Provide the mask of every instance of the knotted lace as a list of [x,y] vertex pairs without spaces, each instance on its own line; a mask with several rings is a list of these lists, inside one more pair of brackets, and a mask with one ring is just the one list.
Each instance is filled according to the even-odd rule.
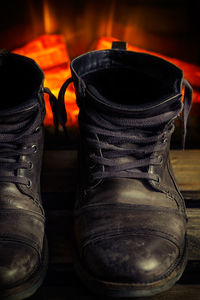
[[[174,121],[182,109],[176,104],[174,109],[166,112],[162,112],[158,115],[142,118],[135,118],[107,112],[101,109],[97,110],[94,103],[93,105],[84,105],[81,109],[79,115],[79,120],[81,132],[83,134],[87,144],[91,172],[90,176],[95,180],[98,179],[114,177],[139,178],[144,178],[159,181],[158,175],[152,173],[148,173],[149,165],[158,165],[162,163],[162,158],[159,154],[166,148],[167,141],[174,130]],[[185,87],[185,92],[183,102],[183,110],[182,114],[183,126],[183,148],[185,144],[186,128],[188,117],[192,102],[192,88],[184,78],[183,83]],[[68,85],[73,81],[70,77],[64,84],[58,98],[58,115],[59,121],[64,129],[67,118],[64,101],[64,95]],[[180,94],[173,97],[175,100],[180,101]]]
[[[20,160],[20,156],[24,155],[28,155],[33,153],[37,151],[37,146],[33,144],[33,140],[37,140],[37,135],[39,135],[39,132],[44,119],[45,111],[41,112],[41,106],[38,102],[37,105],[34,105],[30,112],[20,112],[20,116],[16,114],[16,121],[14,120],[12,115],[7,117],[5,115],[0,118],[0,182],[9,182],[21,184],[25,185],[30,186],[30,180],[23,176],[19,176],[17,171],[20,169],[32,169],[32,163],[30,162]],[[51,103],[52,109],[55,110],[55,98],[51,92],[50,93],[48,89],[44,89],[44,92],[49,94],[49,98]],[[11,116],[12,122],[10,119]]]

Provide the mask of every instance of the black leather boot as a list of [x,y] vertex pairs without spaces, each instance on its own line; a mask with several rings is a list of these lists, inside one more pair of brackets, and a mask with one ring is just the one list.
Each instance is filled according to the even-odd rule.
[[42,159],[44,134],[43,121],[45,114],[45,109],[43,97],[43,92],[48,91],[43,89],[43,82],[44,76],[42,71],[33,60],[19,55],[4,52],[0,54],[0,83],[1,87],[0,104],[0,299],[23,299],[28,297],[36,291],[43,281],[47,267],[47,244],[44,231],[45,219],[44,211],[42,206],[40,192],[40,175]]
[[[174,128],[174,122],[178,115],[182,112],[184,128],[184,141],[187,119],[191,104],[192,92],[190,85],[183,78],[183,72],[173,64],[152,55],[131,52],[124,49],[112,49],[87,53],[73,60],[71,64],[72,78],[67,81],[61,89],[59,97],[59,107],[60,119],[64,125],[66,119],[63,106],[64,92],[70,82],[74,81],[80,111],[79,115],[80,137],[79,164],[79,180],[78,195],[75,207],[74,218],[75,238],[77,254],[76,269],[84,283],[95,293],[116,297],[136,297],[149,296],[169,289],[180,277],[185,267],[187,254],[186,229],[186,217],[184,200],[176,184],[169,158],[170,139]],[[182,96],[182,85],[185,85],[184,106],[181,100]]]

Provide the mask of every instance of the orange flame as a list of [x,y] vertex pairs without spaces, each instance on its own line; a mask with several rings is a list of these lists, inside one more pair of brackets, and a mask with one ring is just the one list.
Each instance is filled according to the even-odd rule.
[[[23,47],[15,50],[13,52],[32,58],[37,62],[44,72],[45,76],[45,86],[49,87],[57,98],[60,88],[65,80],[71,76],[69,55],[68,55],[65,42],[63,36],[59,35],[44,35],[30,42]],[[182,61],[174,58],[170,58],[153,52],[150,52],[140,48],[128,45],[128,51],[144,52],[159,56],[179,66],[184,72],[186,77],[195,89],[193,95],[193,102],[200,102],[200,67]],[[77,126],[78,106],[77,108],[75,93],[73,85],[71,85],[66,92],[65,99],[66,108],[68,115],[68,126]],[[101,37],[97,43],[96,50],[106,49],[110,49],[112,45],[112,41],[117,40],[117,39],[110,37]],[[53,117],[48,98],[45,94],[46,116],[44,122],[45,125],[53,125]]]
[[[71,76],[70,66],[70,62],[65,43],[63,36],[59,35],[43,35],[37,39],[30,42],[23,47],[15,50],[12,52],[29,57],[35,60],[42,69],[44,71],[45,77],[44,85],[48,87],[57,98],[60,88],[67,78]],[[74,86],[70,86],[66,93],[65,97],[65,101],[67,104],[66,108],[68,113],[68,126],[77,125],[77,120],[78,110],[75,99],[75,93],[73,87]],[[45,95],[46,116],[44,122],[45,126],[53,124],[53,117],[47,95]]]
[[50,34],[56,31],[57,29],[56,19],[54,15],[53,11],[50,6],[48,2],[48,0],[43,0],[43,7],[44,23],[44,29],[45,33]]

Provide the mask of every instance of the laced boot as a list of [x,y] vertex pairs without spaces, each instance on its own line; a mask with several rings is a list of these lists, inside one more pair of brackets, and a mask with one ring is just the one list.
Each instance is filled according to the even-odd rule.
[[[160,58],[148,54],[132,52],[117,48],[122,44],[115,43],[113,49],[89,52],[73,60],[71,64],[72,78],[68,79],[60,90],[58,112],[60,122],[64,126],[66,119],[64,107],[64,93],[69,83],[74,82],[79,109],[80,144],[79,155],[79,179],[78,194],[74,214],[74,223],[75,239],[77,254],[75,266],[80,277],[89,288],[96,293],[114,297],[140,297],[153,295],[168,289],[179,279],[185,267],[187,250],[186,235],[186,216],[184,200],[176,184],[169,158],[170,140],[174,127],[174,121],[181,112],[184,127],[183,142],[185,138],[187,120],[191,104],[192,92],[190,85],[183,77],[183,72],[174,65]],[[185,96],[182,104],[182,85],[185,85]]]
[[44,231],[45,217],[41,201],[40,190],[40,173],[42,160],[44,132],[43,125],[43,121],[45,114],[45,109],[43,97],[43,92],[51,92],[47,89],[43,90],[43,81],[44,77],[41,70],[32,59],[22,56],[5,52],[0,53],[0,80],[1,84],[0,107],[0,299],[23,299],[28,297],[34,293],[41,284],[44,278],[47,266],[47,244]]

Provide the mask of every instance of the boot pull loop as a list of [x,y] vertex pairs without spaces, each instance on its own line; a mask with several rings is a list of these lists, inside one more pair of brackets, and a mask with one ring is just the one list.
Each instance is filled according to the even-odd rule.
[[65,133],[66,134],[67,134],[66,130],[66,126],[65,125],[67,121],[67,114],[66,112],[64,98],[66,90],[69,84],[73,82],[73,80],[71,76],[70,78],[65,81],[61,88],[59,92],[57,104],[57,114],[58,124],[59,122],[62,126]]
[[113,41],[112,44],[112,49],[127,50],[127,42],[121,41]]
[[187,123],[189,114],[192,104],[192,95],[193,91],[191,86],[187,80],[185,79],[183,79],[183,84],[185,87],[183,103],[184,105],[183,110],[182,121],[183,131],[182,146],[183,150],[185,147],[185,143],[187,127]]

